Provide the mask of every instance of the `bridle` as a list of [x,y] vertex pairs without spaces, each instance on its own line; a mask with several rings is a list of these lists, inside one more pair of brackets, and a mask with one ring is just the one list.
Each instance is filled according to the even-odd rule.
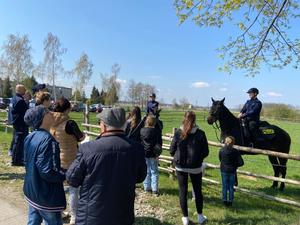
[[218,131],[221,132],[220,126],[218,122],[218,118],[217,120],[216,117],[211,114],[210,113],[210,117],[213,117],[214,118],[214,122],[212,124],[213,130],[214,128],[215,135],[218,141],[221,143],[221,139],[218,137],[221,135],[218,135]]

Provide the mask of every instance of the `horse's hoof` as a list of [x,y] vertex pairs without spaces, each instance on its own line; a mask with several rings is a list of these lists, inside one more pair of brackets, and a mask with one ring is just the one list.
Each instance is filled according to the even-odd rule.
[[279,189],[282,193],[283,192],[285,188],[280,187]]
[[285,188],[284,184],[283,186],[282,184],[279,189],[282,193],[283,192]]

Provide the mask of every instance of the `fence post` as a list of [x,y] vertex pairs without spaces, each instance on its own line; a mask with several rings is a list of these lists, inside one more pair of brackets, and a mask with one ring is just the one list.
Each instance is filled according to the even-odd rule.
[[[89,124],[89,106],[87,102],[86,104],[85,107],[86,105],[84,115],[84,120],[85,124]],[[90,127],[89,126],[85,128],[87,129],[85,130],[90,131]]]

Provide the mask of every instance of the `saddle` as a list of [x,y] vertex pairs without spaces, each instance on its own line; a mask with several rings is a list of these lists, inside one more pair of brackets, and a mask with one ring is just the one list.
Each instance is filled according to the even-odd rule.
[[271,139],[275,138],[276,134],[275,126],[268,123],[269,122],[264,121],[260,121],[259,126],[259,137],[265,140],[273,140]]
[[260,145],[267,141],[268,142],[272,141],[275,138],[276,134],[276,130],[274,125],[272,125],[265,121],[260,121],[255,135],[251,134],[249,127],[244,124],[242,124],[244,141],[244,144],[248,145],[250,143],[256,143],[256,144],[260,143]]

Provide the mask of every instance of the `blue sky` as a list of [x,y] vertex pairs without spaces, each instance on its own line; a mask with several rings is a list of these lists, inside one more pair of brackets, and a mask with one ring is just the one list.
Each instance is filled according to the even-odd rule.
[[[298,105],[299,95],[297,94],[300,78],[299,70],[288,68],[281,70],[263,68],[260,74],[255,77],[247,77],[239,70],[230,75],[218,71],[217,67],[223,64],[215,49],[221,46],[230,35],[239,34],[229,25],[221,29],[211,28],[200,28],[190,22],[185,23],[179,26],[172,0],[154,0],[150,1],[142,0],[83,1],[75,0],[71,1],[59,0],[31,1],[11,0],[1,2],[0,9],[0,45],[4,42],[10,33],[28,34],[32,44],[34,62],[37,63],[43,59],[43,41],[49,31],[59,37],[63,45],[69,50],[63,57],[63,62],[65,69],[71,69],[82,52],[87,52],[94,65],[94,74],[87,87],[86,93],[89,94],[92,86],[101,87],[100,73],[107,73],[115,62],[121,64],[121,72],[119,77],[123,82],[122,98],[125,98],[126,86],[130,79],[155,85],[159,91],[157,99],[162,99],[166,102],[171,102],[174,97],[178,100],[185,96],[191,103],[206,106],[211,103],[210,97],[219,98],[226,97],[226,104],[233,107],[244,103],[247,98],[246,90],[254,86],[261,90],[260,99],[264,102],[274,102]],[[71,78],[59,77],[59,83],[68,86],[72,86]],[[294,33],[299,33],[299,26],[294,27]]]

